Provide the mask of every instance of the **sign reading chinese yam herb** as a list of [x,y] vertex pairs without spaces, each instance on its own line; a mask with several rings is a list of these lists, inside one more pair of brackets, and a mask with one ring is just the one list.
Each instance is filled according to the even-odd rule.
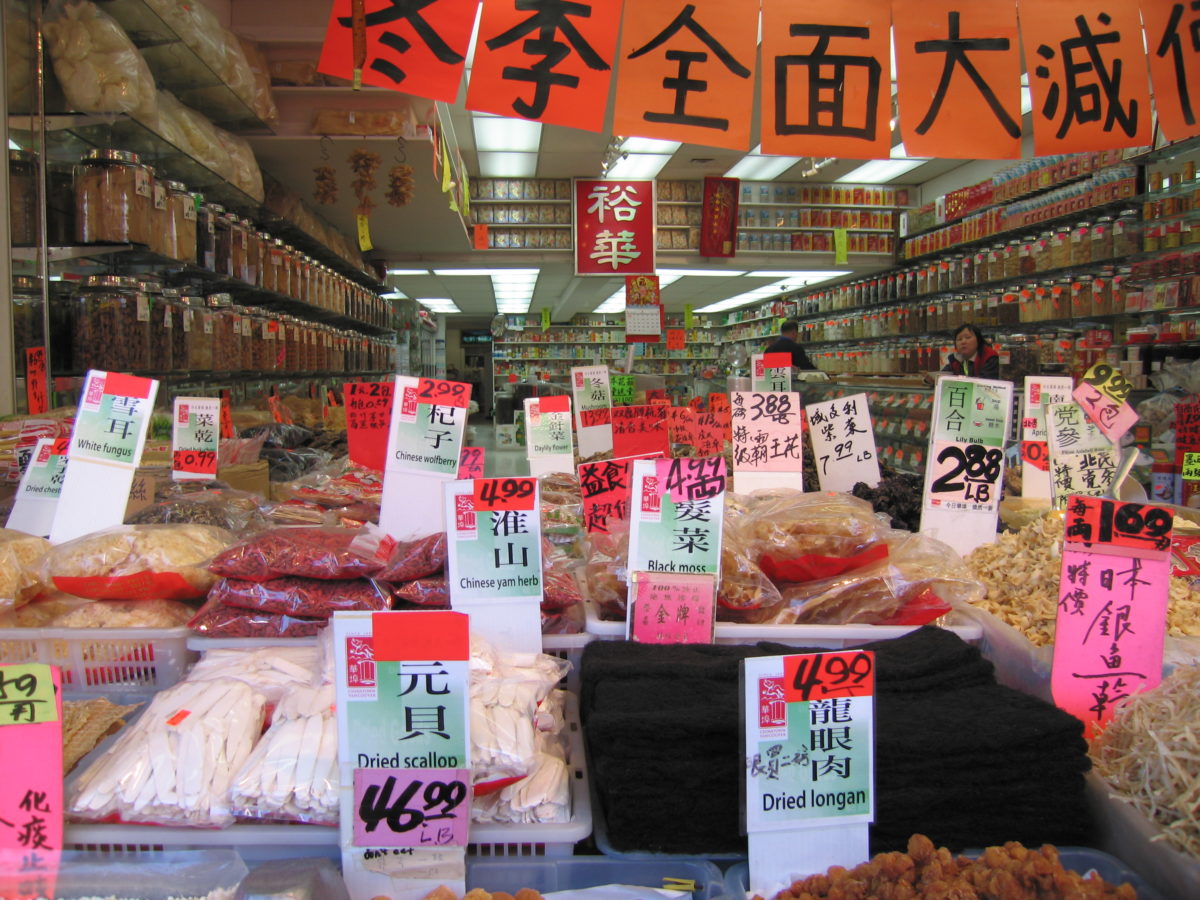
[[587,366],[571,368],[572,392],[576,414],[576,428],[580,455],[585,458],[604,452],[612,450],[612,433],[610,411],[612,404],[612,394],[609,369],[604,366]]
[[573,185],[573,220],[575,224],[575,274],[582,275],[624,276],[637,274],[650,275],[655,274],[655,183],[651,180],[611,180],[575,179]]
[[393,400],[394,384],[390,382],[352,382],[345,385],[348,454],[353,463],[381,472],[385,467],[389,429]]
[[1115,703],[1136,692],[1152,689],[1160,683],[1165,640],[1173,514],[1166,508],[1095,497],[1072,496],[1067,503],[1051,685],[1055,703],[1084,722],[1090,738],[1111,719]]
[[216,398],[188,397],[176,397],[174,401],[173,432],[172,479],[177,481],[188,480],[211,480],[216,478],[218,457],[220,400]]
[[788,353],[771,353],[769,354],[752,354],[751,359],[751,386],[753,391],[768,392],[787,392],[791,390],[792,360]]
[[691,575],[643,572],[634,572],[632,597],[627,622],[628,638],[643,643],[713,643],[715,628],[716,576],[709,574]]
[[719,574],[726,473],[723,457],[705,458],[638,460],[633,463],[629,565],[631,571],[696,574],[700,573]]
[[[450,884],[463,878],[468,813],[471,803],[469,717],[469,617],[458,612],[422,611],[418,612],[336,613],[332,625],[335,666],[336,706],[324,713],[336,717],[340,784],[346,786],[341,800],[340,839],[346,881],[358,897],[384,890],[399,896],[404,873],[432,866],[444,866],[443,875]],[[396,865],[381,869],[374,861],[385,856]],[[400,855],[390,848],[408,848]]]
[[1046,405],[1070,401],[1073,381],[1069,376],[1026,376],[1024,385],[1021,444],[1022,470],[1022,496],[1048,498],[1052,496],[1049,459],[1048,430],[1046,423]]
[[1018,0],[1022,42],[1030,70],[1035,156],[1150,145],[1152,141],[1149,84],[1137,0],[1111,0],[1103,6],[1084,10],[1071,0]]
[[1052,503],[1055,508],[1062,508],[1071,495],[1101,496],[1107,493],[1116,470],[1117,452],[1114,445],[1076,402],[1045,405],[1052,490]]
[[920,531],[947,543],[964,556],[978,545],[994,541],[1004,467],[1003,447],[1009,432],[1012,410],[1012,384],[1007,382],[960,378],[941,378],[936,385],[929,454],[927,459]]
[[851,492],[857,483],[862,482],[874,488],[880,480],[877,451],[867,395],[861,393],[808,405],[805,409],[820,488],[825,491]]
[[[874,816],[874,655],[871,651],[850,650],[833,652],[748,659],[743,664],[745,822],[750,841],[750,884],[763,885],[790,877],[787,871],[820,871],[832,864],[850,867],[868,858],[867,829]],[[780,853],[778,841],[790,842],[804,858],[798,862],[791,854]],[[805,836],[819,827],[827,839],[806,841]],[[830,830],[835,830],[836,840],[828,840]]]
[[1086,372],[1072,394],[1086,414],[1105,434],[1115,444],[1138,420],[1137,414],[1125,401],[1133,387],[1121,371],[1105,363],[1097,363]]
[[[965,4],[947,0],[892,0],[899,104],[904,116],[904,145],[910,156],[949,156],[959,158],[1017,158],[1021,157],[1020,47],[1015,6],[1004,3]],[[970,120],[970,129],[961,125]]]
[[731,392],[734,478],[739,494],[761,488],[786,487],[803,490],[803,413],[798,392]]
[[72,434],[69,452],[71,464],[67,469],[50,537],[52,542],[60,543],[93,531],[122,524],[135,470],[140,461],[158,388],[158,381],[124,374],[91,370],[85,379]]
[[8,528],[43,537],[49,534],[57,508],[68,460],[66,439],[55,440],[43,438],[38,440],[32,456],[22,476],[7,523]]
[[832,157],[855,159],[888,158],[891,148],[891,75],[891,0],[860,0],[852,5],[827,3],[822,0],[764,0],[762,16],[761,151],[770,155]]
[[668,455],[670,450],[667,423],[667,406],[626,406],[628,407],[613,407],[611,417],[614,457],[625,457],[649,454]]

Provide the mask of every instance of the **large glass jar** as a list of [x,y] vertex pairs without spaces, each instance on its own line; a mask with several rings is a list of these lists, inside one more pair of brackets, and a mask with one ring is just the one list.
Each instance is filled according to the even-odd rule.
[[1086,274],[1080,274],[1070,284],[1071,298],[1071,314],[1073,318],[1083,318],[1092,316],[1096,314],[1093,298],[1092,286],[1093,282],[1091,276]]
[[243,280],[248,284],[257,286],[260,282],[261,247],[259,233],[250,220],[242,219],[240,223],[245,234],[246,249],[245,254],[246,260]]
[[213,313],[208,309],[204,296],[182,297],[185,307],[184,328],[189,335],[188,342],[188,369],[192,372],[204,372],[213,370],[215,326]]
[[998,323],[1001,326],[1016,324],[1021,321],[1028,321],[1023,316],[1023,306],[1020,302],[1018,291],[1014,289],[1010,289],[999,296]]
[[1004,278],[1017,278],[1020,274],[1020,258],[1022,246],[1022,242],[1019,238],[1015,238],[1008,241],[1005,248],[1005,253],[1003,269],[1003,274]]
[[1071,315],[1071,291],[1072,279],[1068,277],[1061,277],[1054,281],[1050,289],[1050,305],[1048,318],[1052,320],[1068,319]]
[[252,243],[252,260],[255,267],[256,285],[262,287],[266,287],[267,271],[270,264],[270,247],[273,240],[268,233],[261,231],[256,231]]
[[241,369],[241,350],[242,342],[240,326],[240,319],[232,309],[232,297],[224,292],[207,296],[206,303],[213,322],[213,357],[212,370],[218,372],[235,372]]
[[1021,239],[1018,263],[1018,275],[1027,276],[1036,273],[1036,260],[1037,234],[1031,234]]
[[183,183],[176,181],[167,181],[162,183],[166,193],[167,231],[166,236],[166,255],[181,262],[195,262],[197,246],[195,200]]
[[231,260],[231,269],[232,277],[243,282],[249,282],[249,268],[248,264],[249,246],[249,223],[232,214],[226,214],[230,220],[230,227],[232,239]]
[[76,240],[82,243],[130,243],[149,244],[152,209],[152,176],[149,167],[142,164],[137,154],[128,151],[95,149],[86,154],[75,168]]
[[74,301],[75,311],[73,318],[75,361],[77,370],[97,369],[121,372],[142,371],[147,370],[149,303],[136,278],[122,276],[94,275],[88,277],[78,291]]
[[162,291],[162,322],[169,335],[171,359],[170,371],[178,372],[187,371],[188,361],[188,339],[191,333],[184,327],[190,328],[190,319],[185,323],[185,307],[179,289],[167,288]]
[[1112,282],[1115,271],[1112,266],[1102,268],[1092,280],[1092,298],[1093,306],[1096,315],[1110,315],[1116,312],[1113,306],[1112,287]]
[[50,162],[47,171],[47,241],[50,246],[61,246],[73,244],[75,240],[75,220],[76,208],[73,167],[69,164]]
[[214,208],[214,204],[204,204],[200,195],[196,193],[197,203],[197,240],[196,261],[198,265],[207,270],[216,271],[216,221],[219,215]]
[[211,204],[214,215],[215,235],[215,259],[214,272],[225,278],[234,278],[233,239],[233,224],[236,218],[231,214],[224,212],[224,208],[217,204]]
[[273,359],[271,354],[274,342],[268,327],[270,320],[266,312],[260,309],[251,310],[250,318],[252,333],[252,338],[251,342],[252,354],[250,369],[259,372],[269,371],[273,369]]
[[1004,270],[1006,251],[1006,244],[1003,242],[999,242],[992,245],[989,251],[988,260],[988,281],[1001,280],[1004,276]]
[[140,286],[141,293],[147,298],[148,316],[147,328],[148,340],[147,367],[151,372],[158,373],[171,372],[173,365],[173,349],[169,310],[165,309],[164,288],[160,283],[143,281]]
[[1139,252],[1139,222],[1137,210],[1131,208],[1120,211],[1113,223],[1113,257],[1124,257]]
[[1111,281],[1111,300],[1114,313],[1119,314],[1127,312],[1127,298],[1131,290],[1130,283],[1132,279],[1132,266],[1118,266]]
[[1071,235],[1070,265],[1076,266],[1087,265],[1092,261],[1092,244],[1091,235],[1092,223],[1088,221],[1083,221],[1078,223],[1072,228]]
[[[12,285],[12,320],[14,347],[15,375],[19,379],[24,379],[26,368],[26,349],[46,345],[43,317],[43,306],[41,282],[40,278],[29,276],[15,276]],[[55,360],[57,367],[66,368],[61,360]],[[23,390],[18,396],[24,397]]]
[[270,249],[270,262],[272,274],[270,285],[263,285],[284,296],[290,295],[291,286],[291,269],[288,251],[282,239],[275,239]]
[[975,285],[989,280],[989,250],[985,248],[981,248],[972,255],[973,265],[973,277],[972,281]]
[[251,311],[245,307],[235,306],[235,326],[239,331],[241,339],[241,347],[239,368],[243,371],[250,371],[254,370],[255,348],[255,342],[260,339],[260,333],[255,331]]
[[1034,272],[1046,271],[1052,267],[1052,255],[1051,250],[1053,239],[1053,231],[1045,230],[1039,234],[1034,244],[1033,254],[1034,260]]
[[158,175],[154,175],[151,187],[152,198],[150,220],[150,230],[147,243],[151,251],[161,256],[172,257],[174,249],[172,233],[171,216],[168,206],[168,192],[166,179]]
[[1054,269],[1064,268],[1071,264],[1071,230],[1069,226],[1062,226],[1054,230],[1051,242],[1051,263],[1049,268]]
[[1096,221],[1092,228],[1090,237],[1091,243],[1090,260],[1094,262],[1110,259],[1113,254],[1113,216],[1101,216]]
[[36,173],[37,169],[35,153],[18,149],[9,149],[9,223],[11,243],[15,246],[30,246],[38,243],[38,203]]

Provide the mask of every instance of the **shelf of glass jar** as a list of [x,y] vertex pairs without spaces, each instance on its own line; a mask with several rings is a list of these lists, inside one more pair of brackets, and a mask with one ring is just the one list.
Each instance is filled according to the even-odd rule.
[[[163,239],[161,231],[150,227],[152,215],[175,202],[166,184],[180,184],[179,192],[202,196],[209,206],[219,206],[222,212],[263,229],[335,272],[363,286],[379,288],[378,280],[201,163],[130,116],[60,116],[59,127],[46,133],[50,163],[47,173],[48,243],[58,248],[87,243],[138,244],[155,249]],[[32,161],[25,158],[15,170],[10,166],[10,196],[19,209],[36,202]],[[35,245],[36,206],[31,206],[31,215],[21,218],[31,223],[28,233],[13,232],[13,245]],[[10,123],[10,130],[20,138],[20,124]],[[68,159],[79,160],[77,165],[54,161]],[[161,200],[157,191],[160,184],[166,193]]]
[[[502,376],[540,371],[544,369],[549,370],[554,377],[570,377],[569,368],[558,368],[555,364],[575,362],[572,360],[538,359],[536,360],[496,360],[493,367],[494,376]],[[673,377],[700,377],[706,367],[690,367],[685,370],[676,370],[652,369],[639,362],[635,362],[633,371],[629,373],[615,372],[613,374],[640,374]],[[675,360],[663,360],[663,362],[671,363]],[[708,362],[717,363],[714,358]]]
[[[795,230],[787,229],[776,233],[762,234],[755,232],[738,231],[737,250],[745,252],[782,253],[812,253],[831,254],[835,252],[834,231]],[[854,255],[895,257],[896,239],[892,232],[875,232],[849,231],[847,235],[847,252]]]

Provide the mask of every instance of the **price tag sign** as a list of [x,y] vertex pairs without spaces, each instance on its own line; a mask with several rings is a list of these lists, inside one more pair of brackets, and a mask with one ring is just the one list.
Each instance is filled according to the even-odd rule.
[[1074,381],[1068,376],[1032,376],[1026,376],[1024,383],[1021,426],[1022,484],[1022,496],[1051,498],[1052,488],[1049,463],[1048,432],[1045,409],[1048,405],[1069,402]]
[[480,479],[484,477],[486,448],[480,447],[463,447],[460,456],[458,478],[463,480]]
[[1101,496],[1107,493],[1116,469],[1117,453],[1113,443],[1094,422],[1087,417],[1077,402],[1070,401],[1060,404],[1051,404],[1045,407],[1049,437],[1048,442],[1052,483],[1052,502],[1055,508],[1062,508],[1071,495]]
[[470,769],[410,768],[368,768],[354,770],[354,842],[357,847],[439,847],[464,846],[469,842],[471,773]]
[[[1072,395],[1087,415],[1115,445],[1138,420],[1137,413],[1126,402],[1114,398],[1114,392],[1122,396],[1127,395],[1129,387],[1122,374],[1118,371],[1102,384],[1098,386],[1088,381],[1086,375],[1075,389]],[[1112,371],[1107,365],[1097,364],[1088,373],[1099,372],[1092,377],[1097,378],[1106,371]],[[1114,379],[1121,383],[1118,389],[1114,389]]]
[[1200,481],[1200,452],[1188,451],[1183,454],[1181,470],[1181,476],[1184,481]]
[[634,391],[635,378],[631,375],[612,375],[610,380],[612,405],[631,405],[634,401]]
[[49,665],[31,663],[25,664],[0,666],[0,727],[51,722],[59,721],[60,716],[59,705],[56,699],[55,682]]
[[629,520],[630,495],[632,479],[631,465],[634,459],[644,457],[629,457],[579,464],[578,469],[584,512],[585,531],[590,534],[608,534],[618,531],[624,531]]
[[677,350],[681,351],[686,349],[686,331],[682,329],[668,329],[666,333],[667,337],[666,345],[668,350]]
[[650,406],[613,407],[611,415],[614,456],[625,457],[652,454],[669,455],[669,437],[667,425],[667,408]]
[[477,512],[488,512],[510,510],[531,510],[536,509],[537,481],[533,478],[493,478],[476,480],[473,487],[473,510]]
[[752,354],[751,359],[751,389],[756,392],[791,392],[792,360],[789,353],[770,353],[768,354]]
[[1200,402],[1175,403],[1175,438],[1177,447],[1181,446],[1191,449],[1200,450]]
[[803,427],[804,413],[798,392],[738,392],[731,393],[734,479],[739,492],[748,492],[759,488],[786,487],[803,490]]
[[64,481],[68,458],[67,453],[68,442],[64,439],[55,440],[43,438],[38,440],[29,463],[22,476],[7,523],[8,528],[43,537],[50,533]]
[[591,457],[598,453],[609,452],[613,449],[610,410],[612,403],[612,392],[609,370],[603,366],[573,367],[571,371],[572,394],[576,411],[576,426],[580,456]]
[[466,383],[424,378],[420,378],[416,387],[416,398],[418,403],[445,406],[459,407],[463,409],[468,409],[471,392],[471,385]]
[[1124,404],[1133,388],[1132,384],[1128,381],[1121,370],[1104,363],[1096,363],[1082,377],[1081,382],[1095,388],[1097,392],[1109,398],[1116,405]]
[[920,531],[946,543],[964,556],[976,547],[995,540],[1000,488],[1003,482],[1004,458],[1003,449],[1012,416],[1012,384],[1005,382],[976,379],[942,378],[936,384],[929,451],[926,461],[921,523]]
[[876,486],[880,479],[877,451],[868,398],[865,392],[805,406],[804,412],[807,419],[820,488],[824,491],[851,492],[857,483],[862,482],[872,487]]
[[644,643],[713,643],[715,630],[716,580],[715,575],[689,575],[643,572],[634,572],[632,601],[627,620],[627,638]]
[[231,409],[232,403],[231,392],[227,389],[223,389],[221,393],[220,418],[220,439],[231,439],[235,437]]
[[387,456],[387,447],[394,397],[394,382],[352,382],[345,385],[346,416],[348,455],[355,464],[377,471],[383,471]]
[[216,398],[188,397],[178,397],[174,399],[172,479],[177,481],[192,480],[211,480],[216,478],[218,457],[220,400]]
[[46,346],[26,347],[26,389],[27,411],[29,415],[37,415],[47,412],[49,407],[47,384],[46,355]]
[[726,476],[724,458],[638,460],[634,462],[631,502],[635,504],[630,527],[630,570],[660,573],[719,574]]
[[1166,508],[1094,497],[1072,496],[1067,503],[1051,685],[1054,703],[1083,721],[1091,738],[1111,719],[1114,705],[1131,694],[1156,687],[1161,681],[1169,586],[1172,513]]

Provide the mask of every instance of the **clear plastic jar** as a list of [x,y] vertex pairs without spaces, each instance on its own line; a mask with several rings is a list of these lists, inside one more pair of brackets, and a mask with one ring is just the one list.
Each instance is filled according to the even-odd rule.
[[1132,278],[1132,266],[1118,266],[1111,282],[1111,298],[1113,313],[1120,314],[1126,312],[1127,295],[1130,291],[1130,282]]
[[1020,274],[1020,258],[1022,243],[1021,239],[1015,238],[1008,241],[1005,247],[1005,252],[1003,268],[1003,278],[1017,278]]
[[260,287],[265,287],[266,281],[268,277],[267,270],[270,264],[270,247],[273,240],[267,232],[256,231],[251,246],[252,261],[255,268],[255,284]]
[[1096,315],[1110,315],[1116,312],[1113,305],[1112,282],[1115,270],[1112,266],[1105,267],[1093,278],[1092,289],[1093,307]]
[[140,286],[140,291],[147,297],[148,315],[147,327],[148,339],[147,368],[154,373],[171,372],[173,365],[173,347],[169,311],[165,307],[163,286],[159,283],[143,281]]
[[1052,254],[1053,232],[1048,229],[1039,234],[1034,246],[1034,272],[1042,272],[1052,268]]
[[213,324],[212,370],[216,372],[235,372],[241,370],[241,352],[242,342],[239,318],[232,308],[232,300],[229,294],[220,293],[207,296],[206,302]]
[[137,278],[94,274],[85,280],[74,299],[73,336],[76,368],[81,371],[93,369],[121,372],[144,371],[148,368],[149,334],[148,330],[149,310],[148,297],[141,292]]
[[197,223],[195,196],[187,190],[183,182],[169,181],[165,183],[167,194],[169,233],[168,242],[169,250],[167,254],[178,261],[191,263],[196,261],[197,243],[196,227]]
[[950,264],[948,285],[950,289],[960,288],[963,284],[963,264],[964,254],[958,254],[951,259]]
[[9,149],[9,223],[11,244],[15,246],[32,246],[39,242],[38,226],[38,197],[36,175],[37,170],[36,157],[32,152],[16,149]]
[[282,239],[274,239],[270,249],[270,263],[271,269],[270,284],[263,284],[266,288],[284,296],[289,296],[291,288],[291,269],[286,247]]
[[1092,242],[1091,237],[1092,223],[1088,221],[1083,221],[1076,224],[1072,229],[1071,234],[1070,265],[1076,266],[1087,265],[1092,261]]
[[1096,310],[1094,305],[1092,288],[1093,282],[1091,277],[1087,275],[1082,275],[1071,282],[1070,288],[1071,294],[1071,314],[1073,318],[1082,318],[1096,315]]
[[173,257],[174,247],[173,243],[171,215],[168,206],[168,191],[166,179],[155,174],[151,187],[152,199],[150,221],[150,231],[147,242],[150,250],[160,256]]
[[244,281],[248,284],[258,286],[260,278],[259,271],[261,252],[259,234],[251,221],[243,218],[240,223],[245,236],[245,252]]
[[188,337],[188,370],[194,373],[213,370],[214,354],[215,323],[213,314],[207,307],[205,298],[198,296],[182,298],[186,308],[184,323]]
[[230,225],[232,245],[231,250],[231,273],[232,277],[243,282],[250,283],[248,262],[249,242],[249,223],[231,214],[227,214],[231,221]]
[[[214,208],[215,204],[206,204],[199,202],[197,206],[197,238],[196,261],[199,266],[210,271],[216,271],[216,222],[220,215]],[[195,197],[199,198],[198,193]]]
[[235,316],[235,326],[238,330],[241,338],[241,347],[239,368],[243,371],[250,371],[254,370],[255,348],[254,343],[259,339],[259,332],[255,331],[251,310],[241,306],[234,306]]
[[225,279],[234,277],[233,223],[237,220],[232,214],[224,212],[224,208],[213,203],[211,207],[215,215],[215,258],[214,271]]
[[1091,242],[1090,261],[1095,262],[1110,259],[1113,255],[1113,226],[1114,220],[1112,216],[1101,216],[1096,221],[1092,228],[1090,236]]
[[82,243],[128,243],[149,244],[152,210],[152,176],[149,167],[142,164],[137,154],[126,151],[97,149],[88,152],[76,167],[74,175],[76,206],[76,240]]
[[1068,277],[1063,277],[1055,280],[1050,288],[1050,305],[1047,317],[1052,320],[1059,320],[1071,317],[1071,293],[1072,279]]
[[916,270],[915,281],[915,295],[920,296],[930,292],[928,281],[929,269],[925,266],[921,266]]
[[1017,290],[1009,290],[999,295],[998,316],[997,323],[1002,326],[1012,325],[1025,320],[1022,316],[1022,306]]
[[50,246],[64,246],[75,243],[75,225],[76,205],[73,168],[70,164],[58,163],[52,161],[47,168],[47,241]]

